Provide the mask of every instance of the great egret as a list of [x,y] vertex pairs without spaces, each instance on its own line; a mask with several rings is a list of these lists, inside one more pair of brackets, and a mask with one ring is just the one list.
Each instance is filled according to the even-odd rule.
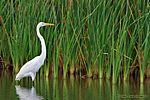
[[25,64],[24,64],[16,76],[16,79],[14,80],[19,80],[25,77],[26,77],[30,76],[32,79],[32,81],[34,81],[36,74],[40,68],[44,63],[44,61],[46,57],[46,48],[44,39],[41,35],[39,31],[40,27],[45,26],[54,26],[54,24],[44,23],[45,22],[42,22],[38,23],[38,24],[36,28],[37,34],[37,35],[41,43],[41,47],[42,45],[41,49],[42,51],[40,55],[41,56],[36,56],[36,57],[29,61]]

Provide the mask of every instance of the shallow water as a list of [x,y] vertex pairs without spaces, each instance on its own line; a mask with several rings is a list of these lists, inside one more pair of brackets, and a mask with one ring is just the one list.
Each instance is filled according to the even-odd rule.
[[146,80],[144,84],[139,84],[138,82],[132,81],[123,83],[123,82],[118,83],[114,85],[113,86],[109,80],[105,80],[95,79],[96,80],[88,79],[80,79],[72,77],[68,79],[65,80],[61,79],[50,79],[44,78],[37,76],[35,82],[33,87],[33,85],[30,78],[26,78],[24,79],[19,83],[15,81],[13,76],[11,73],[4,71],[0,71],[0,100],[49,100],[115,100],[126,99],[145,100],[150,100],[150,80]]

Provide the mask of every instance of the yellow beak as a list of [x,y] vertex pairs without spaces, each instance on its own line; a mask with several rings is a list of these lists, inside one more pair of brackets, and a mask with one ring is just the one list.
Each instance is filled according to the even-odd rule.
[[46,26],[54,26],[54,24],[46,23],[43,24]]

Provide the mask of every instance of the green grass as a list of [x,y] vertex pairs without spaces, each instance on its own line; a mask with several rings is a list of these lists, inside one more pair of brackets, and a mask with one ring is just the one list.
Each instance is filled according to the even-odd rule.
[[61,1],[57,0],[55,1],[40,0],[36,1],[31,0],[26,2],[19,0],[12,0],[4,1],[6,0],[1,0],[0,7],[0,35],[1,33],[0,42],[0,55],[3,59],[6,66],[11,58],[14,68],[14,72],[18,72],[18,71],[24,63],[36,56],[40,54],[40,43],[37,37],[36,32],[36,27],[37,23],[41,21],[53,23],[55,24],[55,27],[49,27],[41,28],[40,31],[45,40],[47,49],[47,55],[45,63],[42,67],[40,71],[40,75],[45,74],[43,75],[47,76],[51,73],[55,77],[57,77],[61,68],[63,72],[62,78],[66,78],[69,71],[72,75],[74,73],[81,77],[85,76],[90,77],[95,77],[95,75],[99,78],[105,78],[111,79],[112,77],[112,82],[115,83],[119,80],[119,77],[123,75],[123,80],[128,80],[132,67],[135,66],[139,68],[140,77],[140,81],[143,82],[144,80],[144,74],[145,68],[149,65],[150,45],[149,47],[150,39],[150,31],[149,27],[150,17],[150,6],[148,1],[144,0],[119,0],[115,1],[95,0],[65,0]]

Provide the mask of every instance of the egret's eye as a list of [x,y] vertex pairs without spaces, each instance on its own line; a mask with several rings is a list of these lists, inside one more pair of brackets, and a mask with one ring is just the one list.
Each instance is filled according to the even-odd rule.
[[39,26],[42,27],[40,26],[45,26],[44,23],[45,22],[41,22],[37,25]]
[[44,23],[42,21],[42,26],[44,26]]

